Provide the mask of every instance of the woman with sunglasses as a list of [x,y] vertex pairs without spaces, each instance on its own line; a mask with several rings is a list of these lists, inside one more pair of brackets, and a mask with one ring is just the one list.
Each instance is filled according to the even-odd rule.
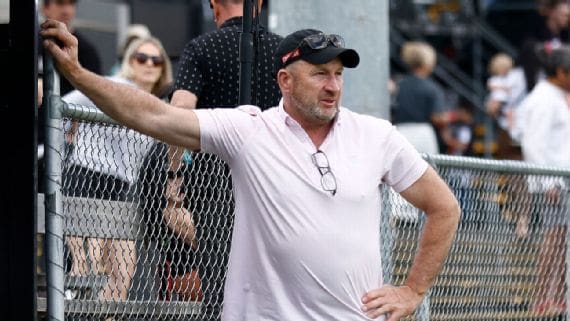
[[117,77],[122,77],[133,83],[139,88],[143,90],[165,99],[173,80],[172,73],[172,64],[161,43],[157,38],[151,37],[149,38],[136,40],[126,49],[121,68]]
[[[66,124],[66,143],[67,151],[63,166],[64,170],[63,194],[69,196],[123,202],[132,202],[135,183],[140,161],[154,142],[150,137],[113,125],[72,121]],[[105,273],[109,280],[99,293],[100,299],[111,300],[126,300],[136,264],[135,240],[91,238],[76,236],[67,236],[67,242],[72,259],[70,275],[81,275]],[[158,39],[150,37],[132,42],[125,51],[120,70],[116,75],[107,77],[113,81],[133,86],[166,100],[172,80],[172,69],[170,60],[161,43]],[[66,103],[77,104],[92,108],[98,108],[82,93],[76,90],[62,97]],[[109,214],[118,221],[111,226],[120,230],[121,222],[129,222],[133,219],[118,211],[113,211],[110,207]],[[73,299],[79,293],[72,288],[65,293]],[[84,249],[84,241],[87,245],[87,254]]]

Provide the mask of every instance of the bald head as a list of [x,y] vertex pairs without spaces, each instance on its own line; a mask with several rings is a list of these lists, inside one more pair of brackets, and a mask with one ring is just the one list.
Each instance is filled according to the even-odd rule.
[[[219,27],[226,21],[231,18],[235,17],[239,17],[243,16],[243,0],[210,0],[210,5],[213,11],[215,24]],[[264,0],[258,0],[258,7],[261,8]],[[254,9],[254,15],[255,13],[255,7]]]

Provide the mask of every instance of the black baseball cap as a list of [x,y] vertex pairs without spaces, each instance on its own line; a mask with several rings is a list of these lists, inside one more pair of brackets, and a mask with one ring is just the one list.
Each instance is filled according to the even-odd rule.
[[[276,75],[278,71],[297,60],[304,60],[313,64],[324,64],[338,57],[344,66],[350,68],[356,67],[359,63],[360,59],[358,54],[355,50],[344,47],[344,42],[340,36],[336,35],[326,35],[321,31],[314,29],[303,29],[294,32],[286,36],[280,43],[274,53],[274,72]],[[317,49],[313,49],[310,43],[306,41],[306,37],[313,38],[322,38],[324,40]]]

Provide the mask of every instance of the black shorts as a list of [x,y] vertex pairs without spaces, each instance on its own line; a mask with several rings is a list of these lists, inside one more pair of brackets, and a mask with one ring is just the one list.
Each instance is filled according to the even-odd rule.
[[81,166],[73,165],[63,171],[63,196],[84,197],[104,200],[119,201],[128,201],[130,198],[130,184],[113,176],[100,173]]

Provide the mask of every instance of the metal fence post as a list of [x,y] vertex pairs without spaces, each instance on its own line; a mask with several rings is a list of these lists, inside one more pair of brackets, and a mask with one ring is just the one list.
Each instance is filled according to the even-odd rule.
[[565,283],[566,291],[566,316],[570,315],[570,306],[567,305],[570,301],[570,284],[568,284],[568,280],[570,280],[570,228],[567,227],[570,226],[570,178],[567,177],[564,181],[563,198],[565,214],[564,217],[564,224],[567,226],[566,231],[565,239],[566,255],[566,272],[565,277],[566,285]]
[[47,306],[48,320],[54,320],[63,321],[65,309],[64,294],[64,251],[63,228],[64,224],[61,185],[61,149],[63,138],[62,116],[61,112],[63,103],[60,96],[60,87],[59,76],[55,70],[52,58],[45,52],[43,59],[44,77],[44,95],[43,108],[47,108],[44,126],[46,140],[45,149],[45,160],[46,164],[45,179],[46,238],[47,288]]

